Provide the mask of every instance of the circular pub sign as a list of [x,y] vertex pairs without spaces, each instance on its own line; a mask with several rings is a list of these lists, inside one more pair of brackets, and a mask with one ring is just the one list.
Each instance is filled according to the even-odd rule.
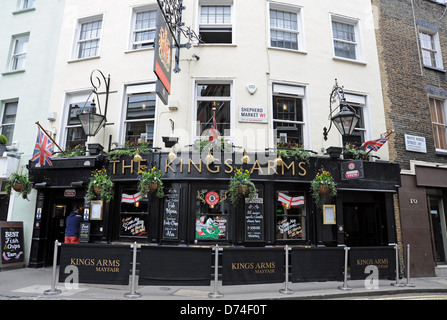
[[219,200],[219,196],[215,191],[211,191],[206,194],[205,199],[206,203],[212,207],[214,207],[217,203],[218,205]]

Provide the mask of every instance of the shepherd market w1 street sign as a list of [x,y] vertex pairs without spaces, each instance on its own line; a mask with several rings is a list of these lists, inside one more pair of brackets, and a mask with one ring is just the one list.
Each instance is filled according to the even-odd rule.
[[265,107],[254,107],[240,106],[239,109],[239,122],[265,123],[269,122],[267,120],[267,111]]

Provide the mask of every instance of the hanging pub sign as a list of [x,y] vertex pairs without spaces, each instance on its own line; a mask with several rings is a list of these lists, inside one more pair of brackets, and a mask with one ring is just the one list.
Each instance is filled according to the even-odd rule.
[[361,160],[349,160],[351,161],[342,162],[341,165],[341,179],[343,180],[347,180],[360,179],[364,178],[364,174],[363,161]]
[[20,265],[24,263],[24,254],[23,231],[23,222],[0,221],[0,252],[1,256],[0,261],[0,267]]
[[[154,71],[163,86],[157,85],[157,94],[163,102],[163,103],[167,104],[166,93],[169,95],[171,91],[171,80],[172,58],[172,43],[173,39],[168,26],[160,9],[158,10],[157,23],[154,56]],[[163,91],[163,87],[164,88],[166,92]]]

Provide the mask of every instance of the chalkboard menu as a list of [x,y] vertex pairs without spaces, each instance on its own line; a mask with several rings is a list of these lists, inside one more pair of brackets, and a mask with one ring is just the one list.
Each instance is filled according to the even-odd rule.
[[81,222],[80,224],[80,228],[79,232],[80,234],[79,239],[80,237],[80,242],[89,242],[90,236],[90,223],[88,222]]
[[163,239],[169,239],[173,240],[178,239],[179,212],[179,197],[180,189],[167,189],[164,204],[163,227]]
[[254,198],[251,200],[246,199],[245,208],[245,241],[264,241],[264,217],[263,202],[263,198]]
[[0,267],[12,266],[22,264],[24,263],[24,253],[23,230],[23,222],[12,222],[0,221],[0,252],[1,256],[0,263]]

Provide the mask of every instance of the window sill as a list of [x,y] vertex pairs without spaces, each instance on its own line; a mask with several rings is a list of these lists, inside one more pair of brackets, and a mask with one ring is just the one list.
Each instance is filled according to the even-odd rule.
[[33,6],[32,8],[22,9],[12,12],[13,15],[22,14],[22,13],[31,12],[36,10]]
[[303,50],[298,50],[285,48],[277,47],[273,47],[269,46],[268,49],[282,51],[294,53],[297,53],[307,55],[307,51]]
[[24,73],[25,71],[25,69],[22,69],[18,70],[10,71],[2,73],[0,73],[4,76],[15,74],[17,74]]
[[352,63],[360,65],[367,65],[367,63],[363,61],[358,60],[354,60],[346,58],[345,58],[334,56],[332,60],[345,62]]
[[237,45],[235,44],[216,43],[215,43],[203,43],[199,44],[195,44],[192,46],[197,47],[237,47]]
[[130,49],[123,52],[126,54],[133,53],[137,52],[148,51],[154,50],[154,47],[150,48],[146,48],[136,49]]
[[444,69],[434,67],[426,65],[424,65],[424,67],[431,70],[440,72],[445,73],[446,73],[446,70]]
[[97,59],[101,58],[99,57],[101,56],[97,56],[93,57],[90,57],[86,58],[76,59],[68,60],[67,63],[73,63],[85,61]]

